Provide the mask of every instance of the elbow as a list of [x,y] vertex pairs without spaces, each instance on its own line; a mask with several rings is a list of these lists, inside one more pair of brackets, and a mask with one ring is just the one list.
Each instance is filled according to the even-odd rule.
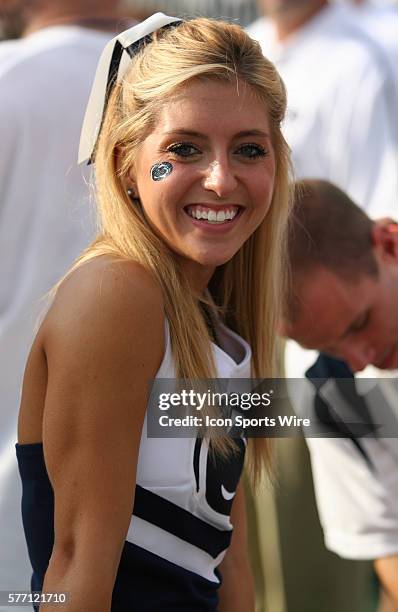
[[116,577],[117,567],[111,567],[108,560],[99,555],[97,550],[88,549],[73,540],[55,544],[47,569],[42,590],[49,593],[67,593],[67,602],[65,610],[72,612],[80,612],[84,610],[88,612],[110,612],[113,589]]
[[46,574],[46,581],[51,575],[51,580],[57,583],[63,582],[74,566],[76,562],[77,552],[77,544],[74,538],[59,542],[55,541],[52,553],[49,562]]
[[82,533],[68,537],[64,537],[55,541],[46,576],[50,573],[53,579],[60,583],[68,580],[73,575],[76,579],[79,575],[92,576],[96,582],[102,582],[110,588],[113,588],[120,560],[122,545],[118,545],[114,539],[101,538],[90,537],[88,530]]

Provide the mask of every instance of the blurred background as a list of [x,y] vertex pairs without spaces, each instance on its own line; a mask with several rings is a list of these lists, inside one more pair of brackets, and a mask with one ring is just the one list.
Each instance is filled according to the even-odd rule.
[[[144,19],[148,16],[159,10],[170,14],[189,15],[199,14],[204,16],[217,17],[225,17],[229,19],[237,19],[242,25],[247,25],[256,19],[258,12],[257,4],[256,0],[169,0],[165,1],[157,0],[124,0],[124,5],[131,15],[139,19]],[[21,23],[16,12],[13,22],[10,23],[9,16],[6,24],[1,15],[1,7],[2,3],[0,0],[0,39],[18,38],[21,28]]]
[[256,0],[169,0],[165,3],[158,0],[150,0],[146,2],[142,0],[137,1],[128,3],[140,9],[141,8],[151,13],[155,10],[167,7],[167,12],[187,13],[192,14],[199,13],[206,16],[222,16],[239,20],[244,25],[248,24],[256,18],[257,14],[257,9]]

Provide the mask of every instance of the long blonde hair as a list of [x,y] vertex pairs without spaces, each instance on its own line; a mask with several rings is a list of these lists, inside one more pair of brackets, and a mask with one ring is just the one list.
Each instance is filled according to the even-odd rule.
[[[280,129],[286,106],[285,88],[273,64],[263,57],[259,44],[252,40],[238,25],[202,18],[182,23],[178,27],[155,33],[152,41],[133,59],[125,79],[116,85],[110,97],[95,156],[99,235],[78,260],[73,269],[95,256],[110,254],[137,261],[151,271],[163,290],[166,316],[169,323],[172,348],[178,378],[190,380],[216,377],[209,333],[197,300],[190,290],[173,253],[151,230],[137,207],[133,206],[126,192],[124,180],[133,164],[139,145],[152,130],[161,104],[175,93],[177,89],[192,79],[212,79],[235,83],[239,81],[250,85],[268,111],[276,163],[275,185],[271,206],[264,221],[231,260],[217,270],[217,304],[227,323],[251,345],[253,353],[252,376],[262,378],[272,376],[274,371],[276,324],[282,302],[286,265],[286,231],[289,208],[289,151]],[[267,440],[256,439],[249,442],[249,459],[253,475],[259,475],[263,457],[270,455]],[[219,439],[215,445],[222,451],[226,444]]]

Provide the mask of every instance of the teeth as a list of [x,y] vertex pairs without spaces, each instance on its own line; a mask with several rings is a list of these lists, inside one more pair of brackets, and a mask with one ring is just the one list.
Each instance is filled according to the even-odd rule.
[[238,210],[237,208],[229,210],[224,210],[216,212],[217,211],[209,209],[205,210],[194,207],[189,207],[187,211],[191,217],[199,220],[203,219],[208,221],[208,223],[215,224],[221,224],[234,219],[237,214]]

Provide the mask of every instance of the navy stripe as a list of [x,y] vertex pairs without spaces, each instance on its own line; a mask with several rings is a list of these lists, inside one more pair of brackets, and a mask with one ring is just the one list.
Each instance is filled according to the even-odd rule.
[[193,463],[195,477],[196,483],[196,490],[198,493],[199,489],[199,472],[200,458],[201,442],[201,438],[197,437],[195,445]]
[[[106,112],[111,94],[117,79],[119,67],[124,49],[121,43],[117,40],[114,47],[111,59],[108,73],[104,104],[102,115],[100,128],[98,134],[99,135],[102,129],[103,124]],[[94,162],[96,154],[96,150],[98,145],[98,137],[90,157],[87,162],[87,166]]]
[[134,508],[133,514],[138,517],[170,533],[207,553],[215,559],[220,553],[227,549],[230,543],[232,535],[232,530],[227,531],[218,529],[198,518],[189,512],[166,499],[136,484]]
[[[143,47],[152,42],[154,32],[153,32],[138,40],[133,43],[127,47],[125,49],[128,54],[132,58],[140,52],[143,48]],[[157,32],[164,31],[177,27],[183,23],[182,19],[181,21],[172,22],[163,26],[157,30]]]

